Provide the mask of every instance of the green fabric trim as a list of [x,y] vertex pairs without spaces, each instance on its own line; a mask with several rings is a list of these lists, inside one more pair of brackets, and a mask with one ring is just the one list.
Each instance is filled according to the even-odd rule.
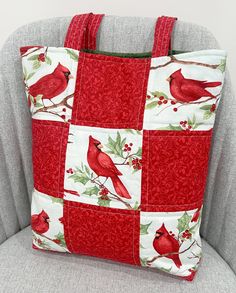
[[[93,54],[98,54],[110,56],[113,56],[127,58],[150,58],[152,53],[153,52],[135,53],[123,53],[109,52],[96,50],[84,49],[81,51]],[[175,54],[187,53],[184,51],[174,50],[170,50],[168,55],[177,55]]]

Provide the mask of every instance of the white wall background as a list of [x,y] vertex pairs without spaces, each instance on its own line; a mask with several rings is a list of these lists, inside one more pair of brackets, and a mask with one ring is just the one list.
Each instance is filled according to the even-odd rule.
[[101,13],[124,16],[146,16],[155,17],[161,15],[177,16],[180,20],[197,23],[207,27],[216,37],[222,49],[225,49],[228,53],[228,67],[230,71],[233,84],[235,89],[236,73],[236,4],[236,0],[180,0],[164,0],[160,1],[156,0],[148,0],[144,1],[136,0],[119,0],[115,1],[109,0],[79,0],[75,1],[69,0],[64,1],[54,0],[42,0],[38,1],[30,0],[25,0],[21,1],[17,0],[0,0],[1,5],[0,12],[0,48],[10,33],[20,26],[33,21],[60,16],[71,16],[77,13],[83,13],[88,12]]

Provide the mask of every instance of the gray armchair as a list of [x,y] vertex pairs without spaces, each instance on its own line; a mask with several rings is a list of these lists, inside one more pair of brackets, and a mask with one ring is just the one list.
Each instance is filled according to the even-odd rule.
[[[19,46],[29,45],[63,46],[63,42],[70,18],[55,18],[30,24],[20,28],[9,37],[2,49],[0,55],[0,292],[51,292],[126,292],[176,292],[215,292],[236,292],[236,137],[235,133],[236,125],[236,101],[233,95],[228,74],[227,74],[221,103],[217,112],[213,138],[207,186],[205,193],[205,202],[201,232],[203,239],[203,260],[196,279],[192,283],[180,280],[163,273],[149,269],[128,266],[90,257],[60,254],[35,251],[31,248],[30,213],[31,192],[33,188],[31,158],[31,119],[23,88],[21,63],[19,55]],[[155,19],[149,18],[135,18],[106,16],[102,23],[99,33],[98,42],[98,49],[106,51],[125,52],[139,52],[150,51],[152,46]],[[174,30],[173,49],[186,51],[217,48],[218,45],[213,35],[205,28],[195,25],[178,21]]]

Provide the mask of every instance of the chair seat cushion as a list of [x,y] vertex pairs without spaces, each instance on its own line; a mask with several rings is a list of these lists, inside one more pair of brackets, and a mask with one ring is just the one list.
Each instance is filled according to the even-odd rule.
[[100,292],[126,293],[133,292],[162,292],[165,287],[165,293],[171,292],[180,293],[186,292],[197,293],[211,292],[218,293],[224,292],[231,293],[235,292],[236,284],[236,277],[232,270],[216,251],[208,244],[203,240],[204,253],[201,268],[196,278],[193,282],[183,281],[152,269],[139,268],[128,265],[119,264],[91,257],[71,255],[61,253],[45,252],[44,253],[31,249],[31,229],[27,227],[0,245],[0,276],[1,292],[9,293],[14,292],[35,293],[40,292]]

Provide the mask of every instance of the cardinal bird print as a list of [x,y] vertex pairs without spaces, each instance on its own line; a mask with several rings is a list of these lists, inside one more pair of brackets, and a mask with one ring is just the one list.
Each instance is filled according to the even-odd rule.
[[185,78],[182,73],[180,68],[178,70],[171,74],[169,78],[168,78],[170,89],[170,91],[176,102],[188,103],[199,100],[200,99],[204,97],[207,97],[216,98],[216,96],[210,93],[206,88],[217,87],[221,85],[223,83],[219,82],[212,82],[202,81],[191,79]]
[[164,224],[164,222],[161,227],[156,231],[155,237],[153,241],[153,245],[154,249],[159,253],[157,254],[163,255],[168,258],[173,260],[173,261],[177,267],[178,268],[180,268],[182,264],[179,257],[179,253],[180,245],[179,241],[168,232]]
[[49,217],[47,213],[43,210],[38,214],[33,214],[31,217],[31,225],[34,232],[41,234],[46,233],[49,229]]
[[221,97],[221,93],[223,85],[225,70],[225,54],[221,52],[209,52],[209,55],[204,55],[199,52],[195,52],[190,54],[181,54],[154,59],[152,59],[151,69],[149,78],[144,116],[144,128],[155,130],[209,130],[214,126],[215,115]]
[[33,235],[33,242],[34,248],[41,249],[60,251],[64,252],[67,251],[66,245],[64,237],[63,220],[63,204],[62,206],[63,201],[60,199],[56,201],[53,197],[40,192],[34,190],[32,198],[32,210],[31,223]]
[[[197,209],[180,212],[160,212],[156,213],[152,212],[141,212],[141,216],[140,220],[141,224],[140,231],[141,229],[140,242],[140,261],[143,266],[156,267],[172,274],[176,274],[189,275],[190,270],[196,270],[201,258],[201,240],[199,235],[200,217],[195,215],[201,213],[201,206]],[[191,262],[187,261],[191,258]]]
[[114,163],[108,154],[107,154],[102,151],[102,147],[103,147],[100,141],[90,135],[89,138],[89,145],[87,155],[87,160],[90,167],[97,175],[98,176],[106,177],[111,179],[112,183],[117,194],[122,197],[130,199],[131,197],[127,189],[124,185],[121,180],[118,176],[121,176],[122,174],[117,168],[114,164]]
[[47,100],[51,101],[52,105],[53,103],[52,99],[57,96],[64,92],[68,85],[69,79],[73,77],[72,76],[68,68],[59,63],[58,64],[56,68],[55,68],[53,72],[42,77],[35,83],[28,88],[28,92],[31,96],[35,98],[40,95],[41,97],[42,95],[42,101]]
[[[74,50],[61,48],[56,50],[53,48],[37,46],[38,47],[30,47],[22,48],[22,60],[26,93],[28,100],[28,104],[34,118],[38,119],[64,122],[68,122],[71,118],[74,95],[75,80],[78,63],[77,54]],[[64,58],[61,59],[62,54],[64,54]]]
[[[65,183],[64,189],[67,199],[85,203],[89,203],[102,206],[129,209],[138,209],[140,204],[141,192],[141,186],[140,182],[142,166],[142,138],[141,134],[135,131],[104,129],[81,126],[71,125],[69,132],[69,143],[67,149],[68,156],[66,160]],[[76,154],[71,157],[70,154]]]

